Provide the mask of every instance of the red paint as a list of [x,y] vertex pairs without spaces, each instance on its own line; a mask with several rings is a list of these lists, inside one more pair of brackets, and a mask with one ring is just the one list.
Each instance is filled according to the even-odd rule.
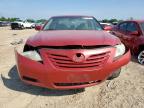
[[111,31],[113,27],[108,25],[104,27],[104,30],[107,31]]
[[[142,48],[144,48],[144,32],[141,27],[140,24],[143,23],[144,23],[144,20],[134,20],[130,21],[126,21],[122,22],[115,27],[112,32],[115,35],[120,38],[121,41],[129,48],[130,48],[130,49],[132,53],[137,55],[141,49]],[[128,23],[126,24],[133,23],[136,25],[137,30],[132,32],[125,31],[118,29],[120,28],[119,26],[123,23]]]
[[40,25],[36,25],[35,28],[35,30],[40,31],[42,28],[42,26]]

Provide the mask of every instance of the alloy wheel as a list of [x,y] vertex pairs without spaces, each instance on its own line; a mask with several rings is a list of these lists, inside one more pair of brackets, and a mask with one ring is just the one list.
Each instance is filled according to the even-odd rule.
[[138,56],[138,62],[143,65],[144,65],[144,50],[140,52]]

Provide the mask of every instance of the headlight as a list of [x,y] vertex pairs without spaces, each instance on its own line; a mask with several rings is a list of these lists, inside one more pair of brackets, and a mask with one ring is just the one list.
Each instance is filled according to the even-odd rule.
[[25,51],[27,52],[23,52],[22,55],[30,59],[37,61],[42,61],[42,59],[38,53],[36,52],[38,51]]
[[125,48],[124,44],[118,44],[120,45],[116,45],[115,48],[116,48],[115,57],[116,57],[120,56],[124,54],[126,49]]

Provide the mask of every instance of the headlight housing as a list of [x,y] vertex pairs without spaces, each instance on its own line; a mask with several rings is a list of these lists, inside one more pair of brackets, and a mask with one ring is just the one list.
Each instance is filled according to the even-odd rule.
[[22,55],[32,60],[37,61],[42,61],[42,59],[37,51],[33,50],[35,51],[27,51],[22,53]]
[[121,44],[114,46],[116,48],[115,55],[114,57],[118,57],[124,54],[126,50],[125,45],[121,43]]

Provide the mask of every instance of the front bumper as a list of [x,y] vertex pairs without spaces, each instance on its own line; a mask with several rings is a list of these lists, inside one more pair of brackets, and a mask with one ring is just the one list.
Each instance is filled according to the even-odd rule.
[[[129,49],[123,56],[122,56],[114,60],[115,49],[113,48],[105,48],[107,49],[89,50],[61,50],[43,49],[40,50],[40,53],[43,60],[43,63],[34,61],[23,56],[15,50],[16,59],[17,63],[18,72],[21,79],[23,81],[30,84],[43,87],[55,89],[69,89],[84,88],[86,87],[95,85],[107,79],[112,73],[128,63],[129,62],[131,57]],[[78,69],[72,68],[66,68],[68,69],[63,68],[59,68],[55,66],[49,58],[48,53],[59,53],[68,54],[70,57],[73,53],[77,52],[81,52],[87,55],[94,53],[98,53],[105,52],[107,51],[110,51],[110,55],[107,61],[102,67],[96,68],[76,68]]]

